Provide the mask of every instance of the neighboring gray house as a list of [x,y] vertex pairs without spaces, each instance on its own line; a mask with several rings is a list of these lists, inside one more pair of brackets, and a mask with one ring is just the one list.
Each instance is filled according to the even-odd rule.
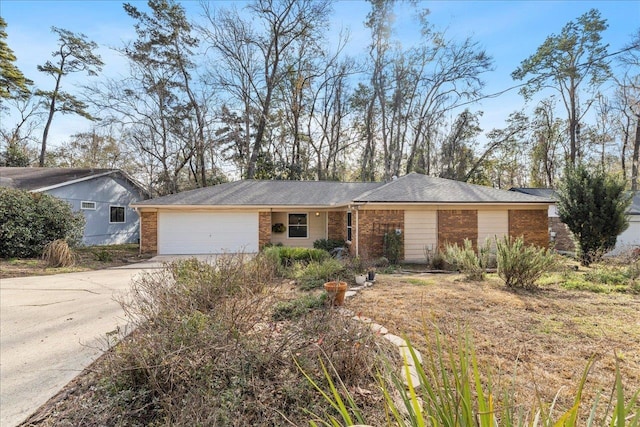
[[87,220],[83,240],[84,245],[100,245],[134,243],[139,242],[139,215],[129,205],[149,198],[147,193],[141,186],[122,171],[110,169],[74,168],[60,168],[0,167],[0,186],[15,188],[29,191],[46,193],[69,203],[74,211],[81,211]]

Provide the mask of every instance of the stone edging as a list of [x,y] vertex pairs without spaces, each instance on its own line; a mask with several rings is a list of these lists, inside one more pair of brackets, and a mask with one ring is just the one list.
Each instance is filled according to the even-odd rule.
[[[354,320],[367,324],[374,333],[382,336],[393,344],[397,346],[401,356],[406,363],[409,369],[409,374],[413,388],[416,389],[420,387],[420,380],[416,368],[415,363],[407,344],[406,340],[396,335],[389,333],[387,328],[375,322],[368,317],[355,315],[352,311],[340,306],[339,311],[343,316],[349,316]],[[346,293],[344,298],[350,298],[354,296],[359,292],[373,285],[373,283],[367,281],[364,285],[360,286],[350,287]],[[422,364],[422,357],[420,352],[414,348],[413,350],[418,362]],[[408,378],[403,374],[404,383],[408,388]]]

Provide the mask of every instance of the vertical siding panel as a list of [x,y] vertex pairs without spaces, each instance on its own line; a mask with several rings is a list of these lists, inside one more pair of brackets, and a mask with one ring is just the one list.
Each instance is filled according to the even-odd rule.
[[405,260],[409,262],[425,262],[425,255],[424,251],[425,247],[437,249],[437,214],[434,209],[433,211],[405,211],[405,240],[404,244],[405,254]]
[[497,237],[499,239],[509,235],[509,211],[507,210],[500,211],[494,210],[478,210],[478,244],[482,246],[487,238],[492,240]]

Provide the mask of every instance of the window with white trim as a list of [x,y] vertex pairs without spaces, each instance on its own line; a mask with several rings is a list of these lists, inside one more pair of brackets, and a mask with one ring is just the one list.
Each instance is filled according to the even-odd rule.
[[288,216],[288,238],[308,238],[308,214],[304,213],[289,213]]
[[125,221],[125,207],[121,206],[110,206],[110,223],[124,223]]
[[88,201],[81,201],[81,207],[80,205],[81,210],[96,210],[96,202]]
[[347,241],[352,241],[352,214],[351,212],[347,212]]

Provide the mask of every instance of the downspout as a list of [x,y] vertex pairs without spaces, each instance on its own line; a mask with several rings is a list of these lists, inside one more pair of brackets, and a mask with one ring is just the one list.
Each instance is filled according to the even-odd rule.
[[356,240],[355,251],[355,256],[358,257],[359,255],[359,210],[357,206],[355,206],[353,210],[355,210],[356,216],[355,214],[356,230],[356,237],[355,242]]

